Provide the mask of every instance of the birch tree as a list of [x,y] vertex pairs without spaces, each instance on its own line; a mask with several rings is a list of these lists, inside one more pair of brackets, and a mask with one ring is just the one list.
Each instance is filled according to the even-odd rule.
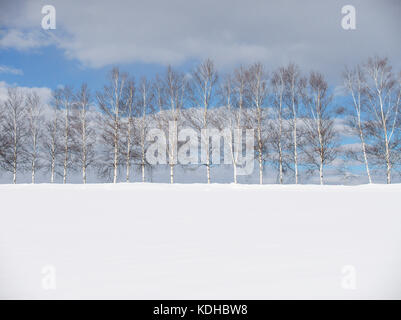
[[4,103],[4,126],[3,128],[5,133],[3,137],[6,142],[7,148],[4,153],[3,164],[4,169],[12,173],[13,179],[13,183],[17,184],[17,173],[18,169],[23,170],[26,163],[26,158],[25,141],[27,137],[26,115],[27,115],[24,95],[20,89],[16,88],[8,88],[7,93],[7,97]]
[[[151,82],[146,79],[146,77],[142,77],[139,86],[138,111],[138,120],[137,118],[139,132],[140,154],[140,162],[142,182],[145,182],[145,167],[147,163],[145,155],[146,155],[146,137],[149,127],[149,118],[148,116],[154,112],[154,105],[153,107],[155,96],[155,86]],[[160,98],[159,96],[159,103],[161,104]]]
[[187,97],[187,81],[184,74],[173,70],[171,66],[169,66],[162,82],[158,82],[160,92],[165,96],[159,99],[164,102],[164,109],[162,114],[160,114],[159,123],[164,131],[168,133],[168,138],[167,153],[169,161],[170,173],[170,183],[174,183],[174,169],[177,162],[178,143],[177,134],[181,112],[180,112]]
[[50,175],[50,182],[53,183],[55,182],[55,177],[58,172],[59,163],[59,159],[62,154],[62,143],[61,139],[62,135],[62,129],[61,122],[62,124],[61,113],[61,92],[58,90],[52,92],[52,100],[50,105],[51,109],[49,116],[45,119],[44,124],[43,137],[42,141],[43,155],[43,164],[45,169],[49,171]]
[[9,147],[9,142],[6,138],[5,125],[5,107],[3,101],[0,101],[0,168],[4,168],[5,166],[5,162],[7,151]]
[[134,149],[133,151],[134,144],[134,140],[133,136],[134,132],[134,119],[136,108],[136,89],[134,79],[128,80],[123,93],[124,94],[122,103],[124,107],[123,108],[122,113],[124,117],[123,126],[124,129],[123,132],[125,148],[124,147],[123,153],[125,158],[126,174],[126,182],[130,182],[131,164],[132,160],[134,157]]
[[[247,95],[247,80],[248,74],[246,70],[243,66],[241,66],[234,70],[232,77],[227,77],[223,88],[228,110],[228,112],[233,112],[235,128],[236,129],[242,130],[249,117],[245,116],[247,104],[247,98],[249,98],[249,95]],[[234,168],[234,178],[236,184],[238,166],[239,164],[239,154],[235,150],[235,144],[233,141],[233,137],[230,137],[230,141],[233,143],[231,148]],[[261,173],[259,172],[260,179],[260,183],[263,183],[263,172]],[[231,136],[233,131],[231,130]]]
[[40,154],[39,152],[40,140],[43,136],[43,123],[44,119],[43,114],[43,108],[40,99],[40,97],[34,92],[27,94],[26,101],[26,106],[28,118],[28,127],[29,137],[27,145],[27,154],[30,159],[31,167],[31,181],[33,185],[35,183],[36,171],[41,168],[41,164],[39,158]]
[[73,96],[72,87],[67,86],[61,89],[60,88],[61,106],[64,120],[63,121],[63,184],[67,184],[67,179],[68,169],[72,167],[71,150],[72,139],[71,130],[71,110],[73,102]]
[[239,155],[235,151],[233,132],[234,130],[242,128],[241,123],[241,117],[235,109],[234,97],[233,88],[233,78],[231,74],[227,74],[223,79],[219,90],[220,100],[222,104],[226,110],[219,110],[220,118],[214,117],[213,124],[221,130],[228,126],[229,131],[229,135],[228,139],[230,146],[230,151],[231,159],[233,167],[233,179],[235,184],[239,183],[238,182],[237,175],[238,157]]
[[96,157],[95,149],[96,133],[93,124],[93,116],[91,112],[91,107],[92,99],[87,84],[83,83],[80,88],[75,94],[74,98],[72,123],[73,151],[75,160],[80,168],[82,175],[82,181],[85,185],[87,181],[87,172],[89,167],[94,164]]
[[[355,130],[360,140],[362,153],[366,171],[369,183],[371,184],[372,180],[369,165],[367,150],[366,133],[364,128],[366,119],[364,119],[364,115],[366,115],[367,109],[366,105],[367,101],[366,92],[367,94],[366,81],[365,76],[361,67],[358,65],[355,69],[351,70],[346,68],[343,74],[344,86],[347,90],[351,96],[352,100],[353,111],[353,115],[350,120],[351,128]],[[353,154],[352,158],[358,159],[359,157]]]
[[299,145],[301,142],[299,138],[298,121],[300,111],[299,107],[302,101],[303,92],[304,92],[306,84],[306,79],[301,76],[300,71],[298,66],[294,64],[289,64],[285,69],[284,73],[285,91],[284,97],[284,101],[286,108],[286,114],[288,114],[288,118],[290,126],[292,133],[292,158],[294,169],[294,174],[295,184],[298,184],[299,180],[299,171],[298,167],[299,151]]
[[272,103],[273,117],[269,127],[270,133],[270,140],[274,148],[276,156],[273,157],[273,162],[278,163],[279,179],[279,183],[283,185],[284,155],[284,142],[285,130],[283,122],[284,122],[284,113],[285,111],[284,107],[285,89],[285,69],[281,67],[276,71],[274,72],[271,80],[272,92]]
[[399,110],[400,106],[400,85],[393,73],[387,58],[374,57],[368,59],[368,61],[364,66],[367,79],[367,84],[366,88],[368,100],[368,109],[370,114],[370,118],[367,122],[366,129],[372,141],[371,145],[367,147],[367,152],[375,160],[378,165],[385,167],[386,173],[386,182],[390,185],[392,168],[398,161],[397,149],[401,141],[400,136],[400,114]]
[[101,163],[99,167],[101,175],[112,175],[112,179],[113,183],[117,183],[119,164],[120,166],[121,150],[121,140],[120,136],[121,132],[121,115],[123,104],[123,94],[126,83],[127,75],[120,72],[118,68],[113,68],[109,75],[109,84],[105,86],[103,92],[97,93],[97,99],[101,114],[99,117],[99,124],[102,128],[102,132],[100,136],[100,141],[103,146]]
[[247,81],[249,99],[254,112],[254,116],[256,120],[256,125],[257,153],[259,165],[259,183],[263,185],[263,171],[267,145],[266,136],[264,133],[263,126],[265,123],[267,113],[265,109],[266,103],[268,96],[268,75],[264,67],[261,63],[256,63],[249,67]]
[[337,134],[334,129],[334,120],[332,119],[329,107],[332,99],[332,97],[329,93],[328,85],[323,75],[317,72],[311,72],[308,82],[308,87],[304,99],[304,103],[309,112],[309,116],[305,118],[305,130],[304,134],[307,142],[303,150],[306,156],[306,162],[312,166],[312,169],[318,169],[319,173],[319,181],[322,186],[324,183],[324,167],[332,162],[336,157],[338,149],[337,140]]
[[[191,119],[192,124],[200,131],[206,132],[209,125],[209,121],[208,112],[213,102],[215,90],[218,79],[218,75],[212,60],[207,59],[193,70],[192,75],[192,79],[190,87],[190,95],[194,106],[202,110],[202,117],[201,122],[197,121],[197,117]],[[203,137],[202,141],[205,145],[203,146],[205,151],[206,163],[205,163],[207,175],[207,182],[209,185],[211,181],[210,166],[211,168],[210,157],[211,150],[210,149],[209,137]],[[196,116],[196,113],[192,114]]]

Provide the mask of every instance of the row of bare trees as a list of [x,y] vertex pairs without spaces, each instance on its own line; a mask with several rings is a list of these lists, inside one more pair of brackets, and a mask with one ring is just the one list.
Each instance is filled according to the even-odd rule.
[[[384,169],[387,183],[391,183],[392,171],[401,164],[400,87],[401,74],[395,74],[386,58],[375,57],[352,69],[346,67],[343,76],[346,95],[338,103],[333,103],[333,91],[321,73],[315,71],[305,76],[297,65],[291,64],[268,72],[263,64],[257,63],[220,76],[213,62],[208,59],[186,74],[168,67],[164,73],[150,80],[143,77],[138,81],[116,68],[109,73],[107,84],[99,92],[91,93],[86,83],[76,90],[68,86],[54,90],[50,104],[46,106],[35,92],[9,87],[6,99],[0,103],[0,165],[3,170],[11,173],[16,184],[18,172],[31,171],[33,184],[38,170],[47,173],[52,184],[58,175],[65,184],[71,172],[82,172],[82,182],[86,183],[89,169],[116,183],[124,172],[125,181],[129,182],[133,170],[138,169],[142,181],[148,181],[147,170],[152,168],[145,156],[154,138],[150,136],[152,128],[162,129],[169,139],[166,148],[171,184],[174,180],[178,148],[185,142],[185,138],[175,135],[180,128],[189,127],[200,133],[205,129],[225,131],[229,146],[233,171],[233,181],[237,183],[237,168],[242,164],[233,142],[238,130],[254,129],[254,160],[257,165],[260,185],[266,164],[277,170],[277,183],[299,183],[301,174],[318,173],[320,183],[324,184],[325,170],[336,166],[336,162],[363,164],[369,183],[373,182],[372,173]],[[198,139],[205,151],[200,163],[205,169],[207,183],[213,182],[213,145],[208,137],[201,134]],[[344,143],[344,135],[357,139],[354,143]]]
[[344,80],[344,85],[351,97],[349,120],[349,126],[360,141],[360,148],[356,150],[348,150],[347,154],[350,158],[359,162],[364,163],[369,182],[372,183],[371,167],[380,167],[385,168],[386,174],[386,182],[391,184],[392,169],[400,164],[401,139],[400,130],[400,106],[401,92],[400,87],[401,77],[401,73],[395,74],[390,65],[388,59],[375,57],[368,59],[367,63],[362,65],[357,65],[354,69],[346,68],[343,76]]

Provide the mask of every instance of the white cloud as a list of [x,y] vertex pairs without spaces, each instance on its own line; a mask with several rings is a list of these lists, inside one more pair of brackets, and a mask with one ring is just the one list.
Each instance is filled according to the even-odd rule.
[[7,49],[12,48],[17,50],[24,51],[41,47],[48,45],[52,43],[47,35],[39,31],[24,31],[15,29],[11,29],[4,33],[6,34],[0,39],[0,48],[4,48]]
[[23,75],[23,71],[20,69],[15,68],[10,66],[2,65],[0,65],[0,73],[10,74],[17,75]]
[[41,101],[44,105],[48,105],[49,104],[51,99],[52,93],[51,89],[46,87],[29,87],[13,85],[9,84],[4,81],[0,81],[0,101],[4,101],[7,97],[7,89],[10,87],[15,87],[19,88],[22,92],[26,93],[31,92],[36,92],[41,99]]

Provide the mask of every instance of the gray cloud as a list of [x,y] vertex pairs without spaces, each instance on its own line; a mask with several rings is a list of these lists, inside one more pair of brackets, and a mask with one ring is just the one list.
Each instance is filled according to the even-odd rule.
[[[221,68],[256,61],[262,61],[273,67],[290,61],[298,63],[305,68],[320,69],[332,78],[337,78],[343,65],[357,63],[374,54],[389,56],[398,69],[400,65],[401,45],[399,39],[401,2],[396,0],[376,1],[371,0],[331,1],[305,0],[262,1],[257,0],[243,1],[229,0],[213,1],[209,0],[197,1],[161,0],[139,1],[64,1],[56,0],[51,2],[57,8],[57,31],[47,31],[52,36],[45,38],[32,32],[40,32],[41,7],[50,1],[20,1],[19,10],[9,4],[7,8],[12,14],[7,15],[6,23],[13,33],[13,38],[7,33],[0,38],[0,45],[22,49],[29,47],[29,42],[24,40],[23,33],[30,33],[31,46],[48,45],[50,40],[64,51],[67,57],[81,61],[83,65],[96,68],[113,64],[140,62],[167,64],[179,64],[191,60],[212,57]],[[350,3],[356,7],[357,29],[348,31],[341,29],[341,7]]]

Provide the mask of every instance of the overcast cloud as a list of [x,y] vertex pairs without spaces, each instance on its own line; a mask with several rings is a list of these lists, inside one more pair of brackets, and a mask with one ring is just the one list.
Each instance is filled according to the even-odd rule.
[[[90,1],[25,1],[19,0],[0,4],[0,24],[7,29],[0,34],[0,47],[28,50],[54,44],[65,52],[66,57],[79,60],[84,66],[96,68],[120,63],[144,62],[176,65],[189,61],[212,57],[222,68],[261,60],[272,67],[291,61],[298,63],[305,69],[319,69],[332,78],[337,78],[343,65],[359,62],[374,54],[389,56],[395,66],[399,67],[401,48],[399,37],[401,26],[401,1],[395,0],[375,1],[371,0],[297,1],[260,1],[256,0],[242,1],[227,0],[213,1],[209,0],[195,1],[161,0],[139,1]],[[57,31],[43,31],[40,27],[42,16],[41,7],[52,3],[57,9]],[[356,9],[357,30],[343,30],[341,26],[341,7],[348,4],[354,5]]]

